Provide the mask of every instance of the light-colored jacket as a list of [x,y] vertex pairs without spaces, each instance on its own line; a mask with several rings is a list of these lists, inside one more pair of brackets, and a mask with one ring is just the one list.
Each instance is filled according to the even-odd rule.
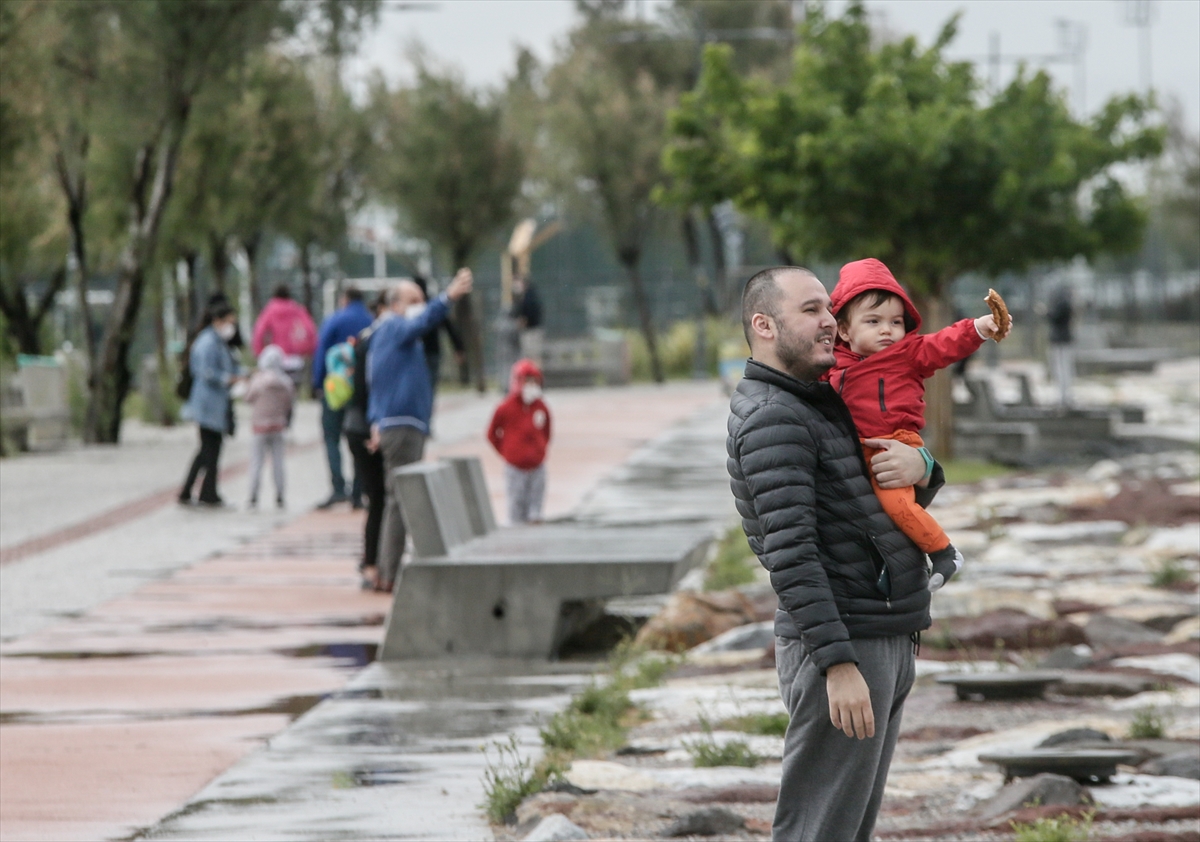
[[287,427],[294,402],[295,386],[282,367],[284,354],[278,346],[270,345],[260,354],[258,370],[251,376],[244,399],[252,408],[251,422],[254,433],[268,433],[281,431]]
[[196,338],[189,353],[189,366],[194,380],[189,397],[182,411],[183,418],[199,423],[200,427],[226,433],[230,400],[230,385],[238,373],[238,366],[228,346],[211,327],[206,327]]

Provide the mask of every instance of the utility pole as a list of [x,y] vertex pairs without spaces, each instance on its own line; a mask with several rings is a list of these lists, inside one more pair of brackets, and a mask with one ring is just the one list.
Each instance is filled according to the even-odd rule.
[[1082,119],[1086,114],[1086,68],[1085,57],[1087,42],[1087,27],[1083,22],[1064,19],[1057,19],[1055,23],[1058,31],[1059,48],[1063,54],[1073,65],[1074,75],[1073,85],[1078,116]]
[[1149,93],[1152,86],[1151,28],[1153,16],[1153,0],[1123,0],[1124,10],[1124,21],[1126,25],[1137,27],[1139,31],[1139,73],[1141,86],[1144,92]]

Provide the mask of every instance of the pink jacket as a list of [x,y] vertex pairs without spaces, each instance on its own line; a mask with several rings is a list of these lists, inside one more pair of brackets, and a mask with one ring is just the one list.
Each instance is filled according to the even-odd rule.
[[307,310],[299,302],[283,298],[272,298],[261,312],[255,325],[252,342],[252,349],[256,358],[268,344],[279,345],[286,355],[311,357],[317,346],[317,329]]

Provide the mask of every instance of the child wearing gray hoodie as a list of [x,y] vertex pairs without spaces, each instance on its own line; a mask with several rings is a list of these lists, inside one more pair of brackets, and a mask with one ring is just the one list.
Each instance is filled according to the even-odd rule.
[[259,354],[257,371],[250,378],[244,399],[252,408],[251,419],[253,433],[250,470],[250,490],[248,508],[256,509],[261,473],[266,453],[271,454],[277,506],[282,509],[285,504],[284,432],[289,423],[294,403],[295,385],[284,367],[285,355],[278,345],[269,345]]

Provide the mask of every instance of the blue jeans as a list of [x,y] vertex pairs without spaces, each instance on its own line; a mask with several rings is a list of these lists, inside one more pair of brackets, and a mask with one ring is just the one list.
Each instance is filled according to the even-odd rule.
[[[346,484],[342,469],[342,455],[340,447],[344,414],[344,409],[338,410],[331,409],[326,402],[322,399],[322,428],[328,463],[329,465],[333,497],[346,497]],[[362,493],[361,482],[356,470],[354,477],[350,496],[353,501],[360,501]]]

